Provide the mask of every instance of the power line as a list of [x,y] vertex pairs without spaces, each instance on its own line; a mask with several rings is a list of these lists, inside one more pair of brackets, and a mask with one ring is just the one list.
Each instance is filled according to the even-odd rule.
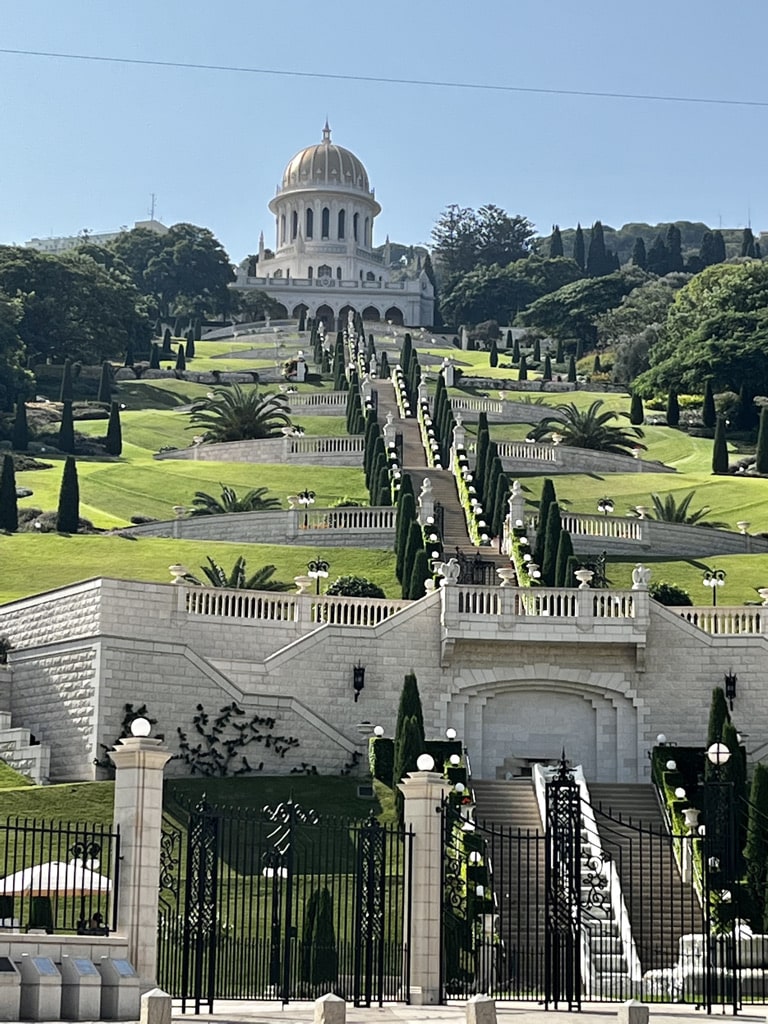
[[767,108],[768,101],[694,96],[678,96],[666,94],[649,94],[591,90],[561,89],[548,87],[503,85],[490,83],[355,75],[323,72],[295,71],[291,70],[133,58],[22,49],[0,48],[0,54],[93,62],[218,72],[381,84],[454,89],[460,90],[578,97],[740,107]]

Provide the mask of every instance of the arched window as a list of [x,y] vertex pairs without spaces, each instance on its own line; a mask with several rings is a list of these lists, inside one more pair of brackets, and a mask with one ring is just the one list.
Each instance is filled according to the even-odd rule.
[[332,268],[328,265],[322,265],[318,267],[318,277],[331,277],[332,272]]
[[286,240],[286,219],[284,213],[280,219],[280,243],[281,245],[285,244]]
[[313,278],[313,267],[309,266],[307,270],[307,273],[308,279],[312,280]]
[[273,277],[276,278],[281,278],[283,277],[283,273],[282,269],[279,269],[274,272]]
[[321,215],[321,235],[322,239],[329,239],[329,226],[330,216],[328,207],[323,207]]
[[358,241],[359,214],[356,211],[353,216],[353,237],[355,241]]
[[342,269],[341,267],[337,267],[336,272],[336,276],[338,280],[341,280],[342,276]]
[[298,215],[297,211],[293,211],[292,216],[292,223],[291,240],[295,240],[297,236],[298,232]]
[[360,280],[362,281],[363,279],[363,273],[362,268],[359,273]]
[[286,279],[290,278],[290,268],[286,268]]
[[375,282],[375,275],[372,271],[368,271],[366,275],[366,280],[370,282]]
[[365,221],[365,232],[364,243],[367,247],[371,245],[370,230],[370,218],[366,216]]
[[345,210],[341,209],[338,214],[338,228],[337,235],[338,239],[345,239]]
[[308,240],[313,238],[313,211],[311,208],[307,208],[306,213],[306,217],[305,236]]

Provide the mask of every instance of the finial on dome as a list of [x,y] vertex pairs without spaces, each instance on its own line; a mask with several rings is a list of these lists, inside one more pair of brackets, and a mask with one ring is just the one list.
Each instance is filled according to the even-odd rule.
[[325,144],[330,144],[331,140],[331,130],[328,122],[328,118],[326,116],[325,124],[323,129],[322,138],[322,142]]

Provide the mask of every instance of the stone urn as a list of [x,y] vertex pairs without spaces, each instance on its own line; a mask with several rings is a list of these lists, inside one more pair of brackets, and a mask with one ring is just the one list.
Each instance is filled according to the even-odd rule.
[[582,568],[575,571],[574,574],[579,583],[579,589],[589,589],[591,581],[594,575],[594,571],[590,569],[586,569]]
[[185,582],[184,577],[188,575],[188,571],[184,565],[179,564],[175,564],[168,567],[169,571],[172,576],[172,584],[182,584]]
[[698,827],[700,812],[698,808],[692,807],[688,807],[683,810],[683,815],[686,827],[687,827],[692,831]]
[[768,587],[763,588],[759,588],[756,592],[761,596],[763,606],[768,607]]
[[515,586],[517,582],[516,570],[511,566],[497,568],[496,573],[501,580],[500,587],[508,587]]
[[297,592],[299,595],[308,594],[310,590],[315,582],[314,578],[307,575],[299,575],[293,578],[298,590]]

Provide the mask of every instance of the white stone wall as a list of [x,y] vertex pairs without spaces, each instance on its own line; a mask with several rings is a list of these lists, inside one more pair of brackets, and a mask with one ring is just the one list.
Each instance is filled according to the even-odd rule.
[[[376,723],[393,730],[403,676],[412,669],[417,675],[429,735],[438,736],[451,724],[465,739],[477,776],[494,778],[508,757],[556,756],[564,746],[569,757],[583,763],[587,778],[603,781],[646,781],[648,769],[647,753],[660,731],[679,744],[703,743],[712,690],[729,670],[739,675],[734,720],[749,736],[748,749],[765,751],[768,744],[768,692],[763,681],[768,642],[763,636],[709,636],[654,602],[636,619],[544,618],[522,614],[445,614],[440,592],[427,597],[374,626],[319,626],[309,621],[261,621],[188,614],[182,587],[103,580],[0,608],[0,631],[12,635],[11,667],[14,725],[30,728],[52,746],[51,778],[90,778],[100,743],[111,744],[119,731],[125,703],[145,704],[174,751],[177,727],[190,728],[197,703],[214,712],[234,699],[248,712],[276,717],[275,733],[299,737],[300,746],[279,759],[255,746],[246,754],[253,765],[264,759],[266,772],[286,773],[303,762],[336,775],[356,751],[365,752],[367,730]],[[351,671],[358,662],[365,667],[365,688],[355,703]],[[80,639],[69,635],[70,620]],[[169,770],[184,770],[178,761]]]

